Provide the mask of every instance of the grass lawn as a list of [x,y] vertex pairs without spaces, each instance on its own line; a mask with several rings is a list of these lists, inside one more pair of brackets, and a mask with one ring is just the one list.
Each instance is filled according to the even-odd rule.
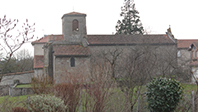
[[25,95],[23,96],[18,96],[14,97],[4,96],[0,97],[0,104],[1,104],[5,101],[9,101],[14,102],[19,101],[17,102],[24,101],[25,101],[29,95]]
[[196,84],[181,84],[184,89],[184,93],[187,94],[192,92],[193,91],[197,91],[197,87]]
[[20,84],[22,85],[17,85],[16,88],[31,88],[31,84]]

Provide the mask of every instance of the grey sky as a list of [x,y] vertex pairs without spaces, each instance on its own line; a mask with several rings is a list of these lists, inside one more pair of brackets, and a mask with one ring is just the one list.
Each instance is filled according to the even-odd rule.
[[[115,27],[118,20],[120,18],[121,6],[123,6],[123,0],[0,0],[1,5],[0,10],[0,16],[1,18],[6,14],[8,18],[14,19],[15,18],[20,20],[20,22],[24,22],[26,18],[29,20],[29,23],[36,23],[36,30],[35,35],[40,38],[45,34],[62,34],[62,29],[61,18],[63,14],[68,13],[74,11],[88,14],[87,15],[87,34],[110,34],[115,33]],[[170,24],[171,25],[172,31],[177,39],[198,39],[196,34],[198,23],[198,18],[197,14],[198,8],[197,6],[198,2],[197,0],[141,0],[135,0],[136,8],[140,13],[139,15],[145,29],[151,31],[151,34],[165,34],[165,33]]]

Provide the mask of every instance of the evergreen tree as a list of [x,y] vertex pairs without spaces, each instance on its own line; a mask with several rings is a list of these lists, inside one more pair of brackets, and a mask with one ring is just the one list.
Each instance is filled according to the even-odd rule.
[[121,22],[119,19],[116,26],[116,34],[143,34],[144,32],[144,30],[142,24],[140,20],[140,16],[138,16],[139,12],[136,10],[135,5],[133,2],[134,1],[129,0],[125,0],[124,3],[125,4],[124,7],[121,7],[122,12],[121,12],[120,16],[124,17]]

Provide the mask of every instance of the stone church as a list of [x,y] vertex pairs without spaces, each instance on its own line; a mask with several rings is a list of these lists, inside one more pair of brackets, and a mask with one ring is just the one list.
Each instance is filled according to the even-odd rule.
[[[132,48],[139,46],[152,46],[152,52],[159,54],[159,60],[168,58],[171,62],[171,60],[176,60],[177,54],[177,41],[169,30],[165,34],[133,35],[91,35],[87,34],[86,18],[86,14],[76,12],[72,12],[63,15],[61,19],[62,19],[62,34],[58,35],[48,35],[41,38],[31,43],[34,47],[34,74],[37,75],[46,74],[54,79],[55,83],[59,83],[63,80],[69,80],[62,77],[69,75],[81,77],[87,77],[89,73],[92,66],[91,57],[97,54],[101,54],[103,50],[107,54],[112,51],[116,49],[123,53],[123,56],[130,52]],[[170,60],[170,56],[172,57]],[[162,62],[158,64],[162,64]],[[154,61],[157,59],[153,60]],[[167,74],[169,73],[164,73]]]

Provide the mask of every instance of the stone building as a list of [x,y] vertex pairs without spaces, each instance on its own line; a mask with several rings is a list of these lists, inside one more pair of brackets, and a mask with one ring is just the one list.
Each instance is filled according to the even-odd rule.
[[[191,78],[191,82],[194,83],[195,83],[195,79],[198,80],[198,41],[197,39],[194,39],[190,40],[179,40],[180,42],[181,43],[177,45],[184,46],[186,45],[186,49],[182,49],[182,50],[181,54],[182,53],[180,58],[182,59],[179,59],[183,61],[184,59],[186,62],[186,67],[188,67],[189,68],[191,72],[190,74],[194,76]],[[185,59],[184,57],[185,55]]]
[[177,55],[178,59],[177,57],[178,61],[178,63],[179,65],[184,67],[187,66],[188,66],[192,59],[192,55],[193,57],[191,50],[190,52],[189,48],[192,43],[198,43],[198,40],[196,39],[178,39],[177,42],[177,46],[178,50]]
[[[166,34],[144,35],[87,35],[86,26],[86,14],[73,12],[62,15],[62,35],[49,35],[42,38],[36,41],[32,42],[32,44],[34,47],[34,65],[35,75],[43,74],[43,73],[47,74],[54,79],[55,83],[59,83],[65,80],[69,80],[69,78],[74,77],[82,78],[83,76],[87,80],[91,70],[93,66],[93,58],[91,57],[98,56],[102,54],[105,55],[109,53],[111,54],[117,52],[122,53],[122,57],[118,58],[120,60],[124,58],[129,55],[135,49],[139,49],[140,51],[144,49],[150,49],[149,53],[153,52],[153,62],[159,59],[157,67],[160,69],[165,69],[160,72],[155,72],[161,74],[161,73],[165,75],[173,71],[172,66],[175,65],[177,61],[177,41],[169,30]],[[96,57],[95,60],[100,60],[100,58]],[[171,67],[169,63],[165,62],[171,62]],[[63,77],[68,76],[67,79]],[[124,61],[120,61],[122,63]]]

